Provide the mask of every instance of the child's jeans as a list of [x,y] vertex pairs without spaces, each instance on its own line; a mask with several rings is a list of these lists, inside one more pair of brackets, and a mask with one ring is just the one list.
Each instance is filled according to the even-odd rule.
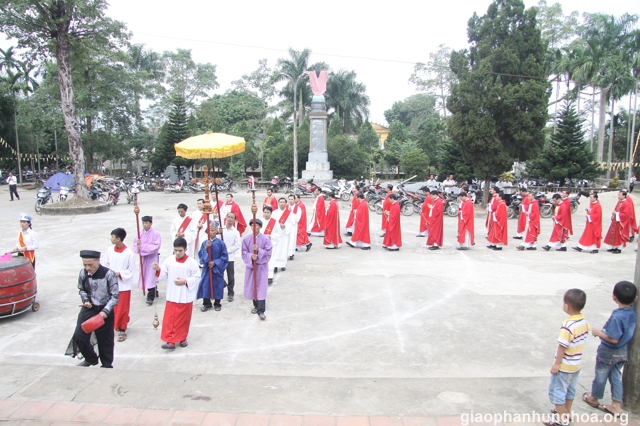
[[595,371],[595,377],[592,384],[591,395],[597,399],[602,399],[604,395],[605,386],[608,379],[610,384],[613,401],[622,402],[623,396],[623,387],[621,377],[621,372],[622,368],[627,361],[627,345],[621,348],[613,349],[607,347],[601,344],[597,350],[597,355]]

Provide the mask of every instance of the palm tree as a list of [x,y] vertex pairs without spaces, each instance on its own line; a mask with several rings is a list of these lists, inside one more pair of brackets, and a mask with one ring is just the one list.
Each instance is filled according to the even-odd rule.
[[22,176],[20,158],[20,151],[17,118],[17,107],[16,94],[28,90],[28,86],[24,84],[24,76],[21,70],[21,64],[18,60],[14,58],[14,52],[13,47],[10,47],[6,50],[0,49],[1,60],[0,65],[0,70],[4,69],[6,75],[0,76],[0,83],[5,87],[6,91],[11,93],[13,102],[14,124],[18,169],[18,180],[21,184]]
[[333,112],[340,122],[343,133],[353,133],[357,131],[365,120],[368,118],[369,112],[370,99],[366,93],[366,86],[362,83],[356,82],[356,73],[353,71],[340,70],[339,72],[330,74],[327,84],[326,100],[328,108],[333,108]]
[[160,54],[149,49],[145,49],[145,44],[134,44],[128,48],[128,54],[130,58],[129,65],[129,69],[136,73],[140,86],[136,85],[134,89],[135,105],[135,117],[138,128],[142,127],[142,119],[140,105],[140,100],[142,93],[145,89],[144,84],[147,82],[160,82],[164,79],[165,73],[165,65]]
[[279,94],[286,99],[291,99],[295,102],[294,96],[298,95],[298,126],[302,125],[304,118],[304,107],[310,104],[311,96],[311,91],[309,86],[305,83],[296,85],[298,93],[294,95],[294,86],[298,83],[298,79],[302,80],[301,76],[305,74],[308,70],[318,67],[324,69],[328,68],[326,64],[321,62],[309,65],[311,50],[307,48],[299,52],[289,47],[289,58],[282,58],[278,59],[276,65],[277,73],[274,80],[277,82],[286,80],[288,82]]

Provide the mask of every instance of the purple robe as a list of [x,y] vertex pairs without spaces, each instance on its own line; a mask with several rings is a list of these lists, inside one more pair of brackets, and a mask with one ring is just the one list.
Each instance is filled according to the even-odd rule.
[[[270,239],[261,233],[256,236],[256,243],[258,246],[258,254],[256,262],[257,300],[266,300],[268,284],[268,272],[269,268],[268,263],[272,254],[272,245]],[[242,257],[246,266],[244,282],[244,297],[250,300],[254,300],[254,277],[253,260],[250,258],[253,253],[253,232],[243,238],[242,245]]]
[[158,261],[159,257],[159,252],[161,244],[161,238],[160,234],[152,228],[147,232],[141,232],[141,246],[139,251],[138,249],[137,242],[138,238],[134,237],[134,242],[131,248],[134,252],[134,253],[142,255],[142,264],[141,269],[144,273],[139,275],[138,288],[142,289],[142,275],[144,275],[145,289],[155,288],[158,280],[152,267],[153,263]]

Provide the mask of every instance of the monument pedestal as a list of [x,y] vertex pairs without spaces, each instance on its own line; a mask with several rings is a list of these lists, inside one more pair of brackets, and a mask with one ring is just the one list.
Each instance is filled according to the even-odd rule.
[[312,108],[309,114],[310,124],[310,150],[305,168],[302,172],[302,179],[307,180],[312,179],[316,182],[328,181],[333,179],[333,173],[330,169],[330,164],[328,160],[327,145],[327,116],[324,96],[314,95],[312,102]]

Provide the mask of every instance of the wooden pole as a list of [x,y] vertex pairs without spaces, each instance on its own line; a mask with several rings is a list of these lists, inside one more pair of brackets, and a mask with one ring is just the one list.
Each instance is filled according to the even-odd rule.
[[[223,222],[221,217],[221,213],[219,205],[219,200],[217,184],[216,177],[214,161],[214,157],[210,160],[212,161],[213,177],[214,185],[214,189],[216,197],[216,208],[218,212],[220,226],[222,226]],[[222,241],[224,241],[224,237],[221,233],[221,237]]]
[[[257,238],[256,235],[256,225],[257,227],[256,221],[257,207],[255,199],[255,194],[256,190],[252,188],[252,204],[251,209],[253,217],[253,225],[252,229],[253,233],[253,244],[255,247]],[[254,293],[254,299],[257,303],[258,298],[257,293],[257,272],[256,268],[257,264],[256,259],[253,259],[253,271]],[[253,254],[257,255],[257,249],[253,249]]]
[[[139,214],[140,210],[137,204],[137,197],[134,197],[134,213],[136,217],[137,235],[138,239],[141,243],[141,238],[139,218]],[[143,295],[146,295],[145,287],[144,270],[143,265],[142,256],[139,252],[140,268],[140,274],[142,282],[142,289]]]
[[[205,197],[203,213],[207,215],[207,237],[208,247],[207,249],[210,262],[212,259],[212,254],[210,232],[209,218],[209,214],[212,214],[211,205],[209,199],[209,192],[208,185],[209,181],[208,176],[208,170],[207,166],[203,166],[204,177],[203,182],[205,186]],[[212,276],[213,272],[211,267],[209,267],[210,298],[214,300],[213,287],[213,281]],[[217,204],[217,198],[216,201]]]

